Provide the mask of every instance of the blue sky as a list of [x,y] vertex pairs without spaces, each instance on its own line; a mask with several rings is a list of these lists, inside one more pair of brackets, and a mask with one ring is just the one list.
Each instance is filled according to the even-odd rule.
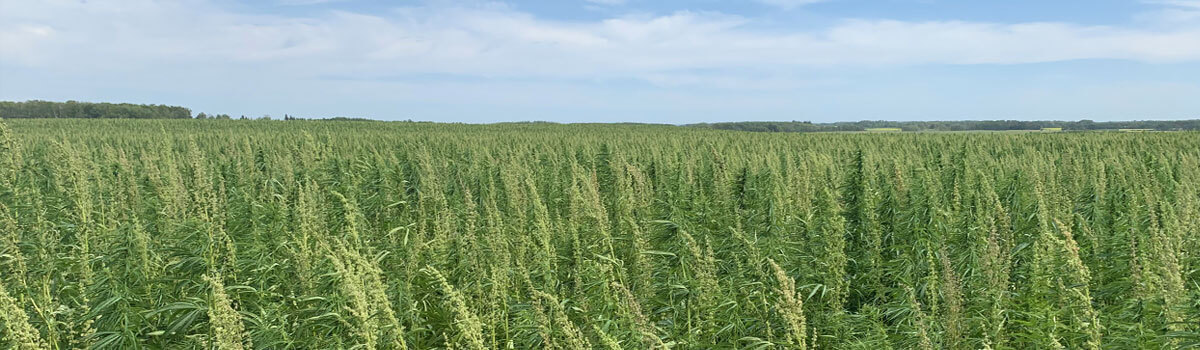
[[81,100],[184,105],[198,112],[253,116],[347,116],[463,122],[521,121],[682,123],[749,120],[806,120],[823,122],[855,120],[1058,119],[1075,120],[1190,119],[1200,116],[1200,0],[1113,1],[809,0],[688,1],[605,0],[507,1],[230,0],[0,0],[0,100]]

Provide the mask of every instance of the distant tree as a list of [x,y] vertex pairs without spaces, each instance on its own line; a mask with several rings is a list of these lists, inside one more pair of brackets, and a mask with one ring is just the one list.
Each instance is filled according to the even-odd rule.
[[196,115],[196,119],[207,119],[208,117],[209,116],[202,112],[201,112]]
[[807,122],[747,122],[705,123],[687,125],[692,127],[755,132],[819,132],[842,131],[862,131],[868,128],[900,128],[906,131],[955,131],[978,130],[1000,131],[1009,130],[1039,130],[1043,128],[1060,128],[1077,131],[1088,130],[1141,129],[1170,130],[1200,130],[1200,120],[1152,121],[1097,122],[1087,119],[1079,121],[1027,121],[1005,120],[961,121],[923,121],[903,122],[878,120],[870,121],[824,123],[818,124]]
[[0,101],[0,114],[8,118],[138,118],[142,119],[157,118],[192,118],[191,111],[184,107],[160,105],[146,105],[122,103],[118,104],[108,103],[95,103],[71,101],[59,102],[33,100],[22,102]]

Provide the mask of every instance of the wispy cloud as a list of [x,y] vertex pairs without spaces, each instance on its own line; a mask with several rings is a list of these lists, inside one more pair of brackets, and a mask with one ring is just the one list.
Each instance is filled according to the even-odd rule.
[[1151,4],[1155,4],[1168,6],[1181,7],[1196,9],[1200,9],[1200,0],[1148,0],[1143,2]]
[[625,5],[629,0],[585,0],[586,2],[594,4],[610,6]]
[[275,0],[277,4],[288,6],[301,6],[316,5],[334,3],[342,2],[347,0]]
[[[385,100],[399,93],[425,97],[430,85],[446,92],[445,101],[460,101],[466,94],[455,92],[475,85],[468,80],[486,81],[489,91],[556,91],[566,85],[583,84],[573,99],[624,97],[613,90],[585,87],[593,82],[629,82],[666,89],[720,89],[781,97],[771,106],[788,106],[788,92],[828,84],[827,77],[807,77],[804,72],[873,70],[936,65],[1005,65],[1083,60],[1115,60],[1135,62],[1200,62],[1200,25],[1085,25],[1062,22],[999,23],[963,21],[918,21],[849,19],[816,28],[765,27],[754,18],[717,13],[682,11],[658,15],[619,15],[597,20],[559,20],[543,18],[500,4],[461,5],[438,2],[371,13],[328,11],[300,16],[241,12],[208,0],[113,0],[102,2],[0,0],[0,68],[9,79],[21,72],[49,72],[62,77],[88,77],[88,82],[114,78],[135,82],[197,84],[197,95],[219,88],[238,92],[237,96],[254,96],[256,89],[270,89],[298,97],[316,90],[344,101]],[[766,105],[765,97],[748,96],[738,108]],[[352,85],[359,87],[340,96],[323,88]],[[708,96],[680,96],[679,101],[707,104]],[[488,95],[500,104],[513,95]],[[648,106],[667,102],[651,99],[638,102]],[[456,76],[451,80],[406,78]],[[544,95],[530,93],[520,98],[532,100]],[[2,85],[11,95],[16,83]],[[341,82],[329,82],[326,77],[341,77]],[[482,87],[469,90],[486,96]]]
[[1053,23],[1022,23],[1010,24],[950,21],[848,20],[820,30],[796,31],[762,30],[747,26],[748,18],[710,13],[680,12],[659,16],[616,17],[598,21],[552,21],[502,7],[433,7],[401,8],[383,15],[333,11],[317,18],[237,14],[203,3],[116,1],[101,3],[51,0],[7,5],[0,27],[1,61],[11,64],[94,67],[101,66],[186,65],[196,63],[235,65],[266,63],[316,68],[307,70],[343,74],[447,73],[485,76],[596,77],[640,77],[674,70],[835,65],[992,64],[1048,62],[1083,59],[1116,59],[1149,62],[1200,61],[1200,27],[1160,30]]
[[1143,3],[1159,6],[1157,9],[1136,15],[1134,18],[1143,23],[1154,26],[1173,26],[1200,27],[1200,0],[1147,0]]
[[794,9],[803,6],[816,3],[828,1],[829,0],[754,0],[758,2],[766,5],[778,7],[787,10]]

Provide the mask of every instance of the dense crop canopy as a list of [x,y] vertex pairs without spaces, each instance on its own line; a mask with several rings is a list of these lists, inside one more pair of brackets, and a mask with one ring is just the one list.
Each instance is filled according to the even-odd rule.
[[88,120],[5,120],[0,135],[0,348],[455,349],[651,349],[768,348],[793,349],[1152,349],[1200,347],[1200,134],[1194,132],[1084,133],[761,134],[664,126],[515,124],[493,125],[306,121]]

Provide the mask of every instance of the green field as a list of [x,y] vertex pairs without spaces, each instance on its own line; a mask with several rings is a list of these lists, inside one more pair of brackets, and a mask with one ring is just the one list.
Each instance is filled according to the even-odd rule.
[[0,349],[111,349],[663,349],[1154,349],[1200,347],[1200,133],[753,133],[650,125],[452,124],[307,121],[126,120],[3,120],[0,143]]

